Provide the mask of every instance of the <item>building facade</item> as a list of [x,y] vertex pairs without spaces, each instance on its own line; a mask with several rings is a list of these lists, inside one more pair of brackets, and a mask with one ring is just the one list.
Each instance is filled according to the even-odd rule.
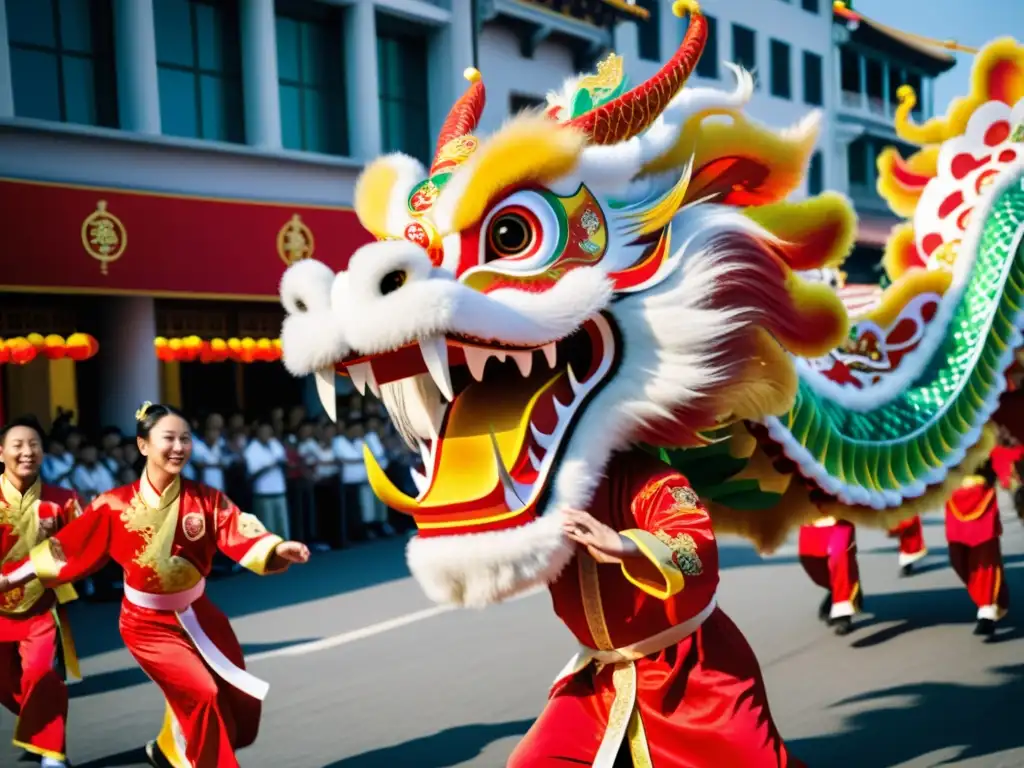
[[41,360],[25,366],[0,366],[0,398],[9,414],[32,412],[47,420],[60,407],[81,410],[82,421],[130,427],[138,402],[160,398],[199,410],[239,402],[252,412],[266,406],[267,395],[286,402],[303,396],[278,365],[157,363],[153,346],[155,336],[277,337],[282,316],[276,302],[277,283],[287,263],[311,254],[338,267],[367,237],[349,208],[355,179],[366,160],[386,151],[401,150],[425,159],[450,103],[463,89],[462,71],[473,58],[472,0],[45,0],[0,0],[0,209],[12,237],[4,240],[0,289],[0,338],[84,330],[100,341],[100,354],[75,369]]
[[[935,116],[934,79],[954,66],[955,58],[947,52],[922,45],[908,36],[866,20],[852,23],[836,12],[832,29],[834,66],[830,88],[836,95],[832,122],[834,126],[835,188],[845,192],[855,205],[859,220],[858,246],[848,259],[845,268],[852,282],[877,283],[882,276],[880,260],[888,234],[898,221],[877,192],[877,158],[886,146],[898,146],[905,157],[915,149],[899,139],[893,127],[899,86],[910,85],[919,96],[912,117],[917,122]],[[846,2],[851,11],[855,3]]]
[[[129,426],[139,401],[163,399],[196,411],[242,406],[253,413],[280,402],[317,402],[309,382],[298,385],[278,365],[159,363],[153,349],[154,337],[277,337],[281,318],[276,286],[287,263],[312,255],[339,269],[354,249],[369,239],[350,209],[355,179],[368,158],[397,149],[427,161],[448,108],[464,89],[463,70],[472,63],[482,71],[489,94],[481,131],[494,131],[509,114],[539,103],[568,77],[590,68],[612,48],[622,55],[634,83],[652,75],[676,50],[687,22],[671,15],[669,0],[93,0],[0,0],[0,205],[7,235],[0,245],[0,337],[81,331],[98,337],[101,352],[88,362],[50,361],[0,366],[0,401],[8,415],[26,411],[51,418],[58,407],[77,409],[84,424]],[[884,217],[872,188],[876,141],[892,142],[893,82],[920,78],[924,117],[931,113],[929,79],[951,64],[867,25],[855,30],[834,17],[828,0],[702,0],[712,34],[692,82],[722,88],[733,86],[722,61],[737,61],[757,75],[752,117],[777,127],[793,124],[814,108],[826,112],[803,194],[831,188],[850,193],[869,225],[860,239],[875,260]]]

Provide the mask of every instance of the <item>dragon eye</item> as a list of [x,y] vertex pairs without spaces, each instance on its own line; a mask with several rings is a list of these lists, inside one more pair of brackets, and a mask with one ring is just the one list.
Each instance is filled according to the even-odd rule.
[[557,258],[564,243],[563,226],[553,198],[541,191],[525,190],[510,195],[494,208],[484,220],[481,235],[481,268],[485,265],[489,272],[524,275],[542,273]]
[[488,241],[490,249],[497,258],[504,258],[522,256],[530,248],[537,236],[537,222],[530,212],[523,209],[505,211],[491,221],[488,233]]

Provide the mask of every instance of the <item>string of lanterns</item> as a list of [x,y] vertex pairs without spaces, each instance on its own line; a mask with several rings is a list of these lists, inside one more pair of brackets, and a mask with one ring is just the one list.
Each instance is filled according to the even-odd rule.
[[189,362],[216,363],[228,361],[245,363],[278,361],[281,357],[281,343],[279,339],[259,338],[238,338],[203,340],[195,335],[183,338],[173,338],[157,337],[154,341],[155,356],[162,362]]
[[99,346],[95,338],[88,334],[75,333],[65,338],[55,334],[45,335],[33,333],[23,337],[0,339],[0,364],[7,363],[24,365],[38,358],[57,360],[66,358],[80,362],[91,358],[98,352]]

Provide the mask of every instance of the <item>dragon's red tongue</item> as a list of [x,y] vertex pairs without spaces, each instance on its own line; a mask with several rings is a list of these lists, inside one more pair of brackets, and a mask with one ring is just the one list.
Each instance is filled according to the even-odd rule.
[[441,436],[435,449],[435,467],[429,487],[419,500],[407,496],[393,485],[368,451],[364,452],[370,482],[376,494],[394,510],[429,518],[431,510],[445,510],[454,513],[482,510],[498,504],[505,508],[499,467],[495,455],[495,443],[504,467],[512,467],[521,453],[529,431],[529,417],[538,398],[560,378],[560,373],[548,379],[509,377],[498,382],[474,383],[451,404]]

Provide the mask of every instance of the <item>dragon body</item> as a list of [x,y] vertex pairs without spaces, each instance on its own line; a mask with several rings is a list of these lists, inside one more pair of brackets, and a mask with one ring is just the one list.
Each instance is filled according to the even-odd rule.
[[[585,508],[613,454],[640,447],[684,471],[722,529],[739,531],[769,550],[793,527],[831,507],[856,520],[886,525],[924,503],[940,504],[948,483],[986,452],[984,427],[996,404],[1017,336],[1024,278],[1020,237],[1024,203],[1019,162],[1007,163],[970,203],[972,213],[960,234],[939,226],[942,249],[917,226],[934,183],[949,185],[943,152],[973,125],[919,126],[939,142],[904,162],[888,154],[881,161],[930,180],[918,191],[886,176],[917,234],[903,228],[886,256],[894,282],[876,307],[851,323],[834,287],[820,276],[834,273],[852,247],[857,220],[847,199],[831,192],[793,203],[815,146],[820,114],[780,131],[758,124],[744,113],[754,89],[750,74],[736,67],[733,91],[683,87],[703,48],[708,26],[695,3],[682,0],[673,9],[690,20],[681,48],[654,78],[631,89],[616,55],[549,96],[546,109],[516,115],[489,138],[473,134],[486,99],[479,72],[447,117],[430,169],[400,153],[379,158],[366,168],[356,186],[355,210],[377,241],[358,250],[340,273],[309,259],[292,266],[282,280],[284,363],[296,375],[314,374],[332,412],[336,374],[380,396],[405,439],[422,454],[415,498],[397,490],[367,454],[370,483],[390,507],[414,516],[420,534],[409,543],[409,566],[428,594],[438,601],[482,606],[556,577],[574,554],[557,521],[562,508]],[[1018,74],[997,100],[1020,123]]]

